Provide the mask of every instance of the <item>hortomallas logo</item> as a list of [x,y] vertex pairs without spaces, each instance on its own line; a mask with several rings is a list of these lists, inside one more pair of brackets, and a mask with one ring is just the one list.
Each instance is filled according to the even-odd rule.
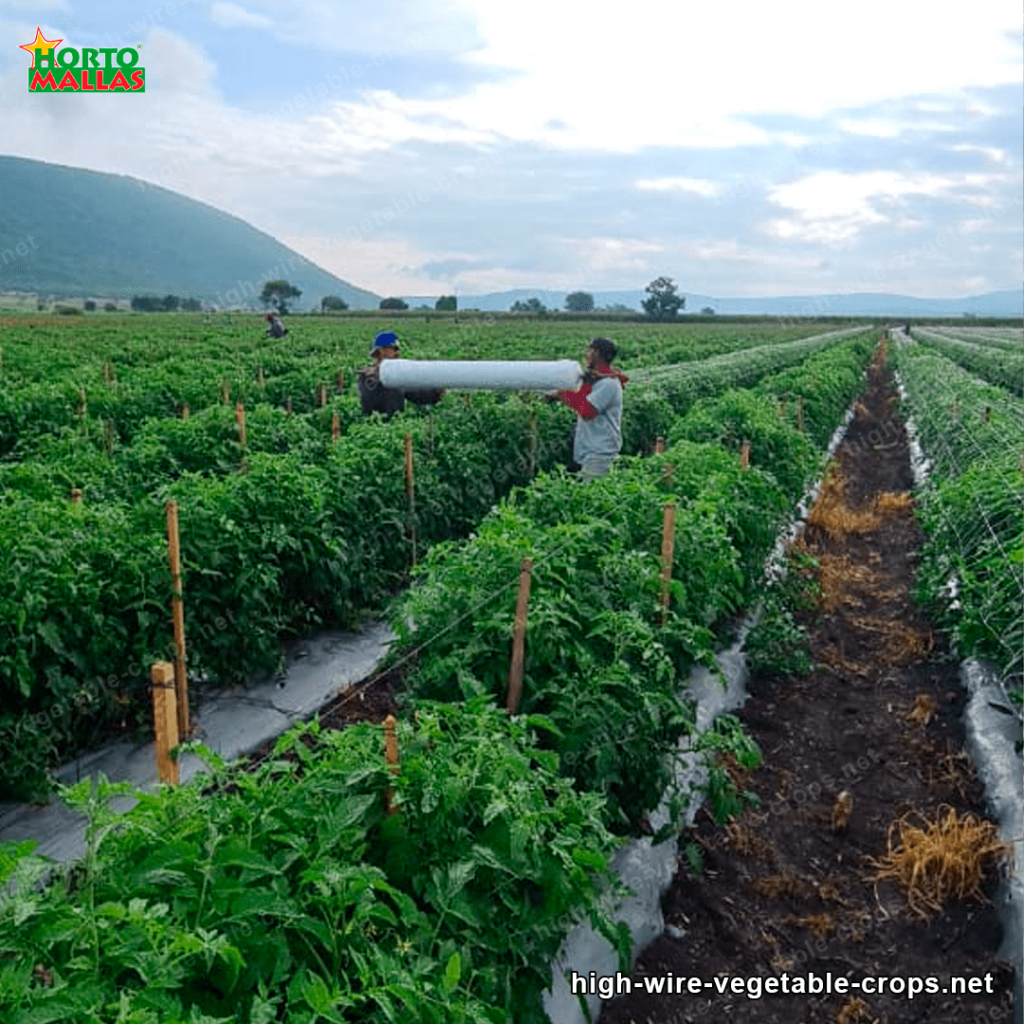
[[34,41],[18,47],[33,53],[33,61],[28,70],[28,88],[30,92],[145,92],[145,69],[138,66],[140,56],[137,48],[131,47],[81,48],[68,47],[58,50],[57,46],[63,39],[49,40],[43,37],[39,27]]

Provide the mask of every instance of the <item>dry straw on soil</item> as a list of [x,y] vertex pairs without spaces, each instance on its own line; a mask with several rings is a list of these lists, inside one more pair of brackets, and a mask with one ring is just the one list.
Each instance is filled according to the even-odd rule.
[[[934,820],[930,821],[917,811],[904,815],[890,826],[887,839],[888,852],[880,859],[868,858],[868,863],[877,870],[869,881],[891,880],[905,890],[910,908],[917,915],[925,919],[943,910],[946,905],[955,900],[975,899],[985,901],[982,885],[990,869],[997,869],[1009,860],[1010,846],[1000,839],[997,827],[991,822],[980,820],[970,813],[960,815],[951,807],[945,806],[938,809]],[[920,820],[921,828],[910,822],[915,816]]]

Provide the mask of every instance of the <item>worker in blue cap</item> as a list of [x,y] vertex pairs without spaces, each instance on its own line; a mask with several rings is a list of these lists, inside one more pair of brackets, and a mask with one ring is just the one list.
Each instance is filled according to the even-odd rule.
[[445,392],[441,389],[420,390],[416,391],[383,387],[378,376],[382,360],[400,357],[398,336],[393,332],[385,330],[375,337],[371,351],[372,365],[358,371],[358,387],[363,415],[380,412],[389,420],[394,413],[403,410],[406,399],[418,405],[429,405],[437,403]]

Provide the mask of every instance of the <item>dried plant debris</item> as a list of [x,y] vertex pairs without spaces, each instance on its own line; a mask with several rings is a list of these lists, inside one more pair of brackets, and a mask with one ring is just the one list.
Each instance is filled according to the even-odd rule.
[[926,693],[918,693],[915,697],[912,707],[905,715],[906,719],[916,725],[923,727],[928,725],[937,712],[938,706],[934,698]]
[[[933,820],[929,820],[917,811],[909,812],[889,826],[886,855],[879,859],[869,858],[868,863],[877,870],[869,881],[893,880],[906,892],[910,909],[924,919],[941,912],[950,902],[971,899],[984,901],[983,883],[988,875],[1008,862],[1011,852],[1009,844],[1002,840],[996,825],[968,813],[960,815],[952,807],[944,806],[938,809]],[[920,824],[911,823],[916,818]]]
[[848,827],[853,807],[853,797],[849,791],[845,790],[838,794],[833,806],[831,816],[831,827],[834,832],[839,832],[844,830]]

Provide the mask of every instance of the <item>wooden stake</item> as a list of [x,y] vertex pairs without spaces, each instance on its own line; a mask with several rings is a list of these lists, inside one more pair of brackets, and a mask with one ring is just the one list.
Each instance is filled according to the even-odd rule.
[[82,498],[82,490],[76,487],[72,489],[71,496],[71,501],[73,505],[80,505]]
[[785,418],[785,402],[781,399],[777,404],[777,415],[781,418]]
[[991,406],[986,406],[984,412],[984,422],[988,423],[991,422],[991,415],[992,411]]
[[344,391],[345,385],[345,375],[344,371],[339,371],[336,376],[336,385],[339,392]]
[[265,387],[265,380],[263,366],[259,366],[257,374],[257,382],[259,387],[261,388]]
[[113,421],[107,420],[105,423],[105,442],[107,455],[111,457],[114,444],[115,433]]
[[230,389],[227,381],[222,381],[222,404],[230,404]]
[[327,400],[327,384],[321,383],[318,388],[318,404],[321,408],[326,406]]
[[293,412],[292,398],[290,396],[286,398],[286,402],[285,407],[287,416],[290,417],[292,416]]
[[179,744],[179,734],[174,692],[174,668],[169,662],[156,662],[151,669],[155,732],[155,748],[157,768],[161,782],[176,785],[180,783],[179,766],[169,753]]
[[188,420],[190,416],[190,410],[189,403],[185,402],[182,406],[181,411],[181,418],[184,420]]
[[509,715],[516,714],[521,700],[524,662],[525,633],[533,563],[533,558],[524,558],[521,563],[514,627],[513,644],[507,694],[506,710]]
[[797,424],[798,430],[803,431],[804,429],[803,406],[803,400],[802,396],[797,396]]
[[240,400],[236,403],[235,410],[235,418],[239,431],[239,438],[241,446],[245,448],[247,443],[246,422],[244,403]]
[[177,503],[172,499],[166,504],[169,560],[172,579],[172,616],[176,656],[174,666],[175,684],[177,703],[177,718],[178,734],[183,737],[188,737],[190,730],[188,700],[188,686],[185,663],[186,654],[181,573],[181,568]]
[[417,561],[417,531],[415,521],[415,498],[412,435],[407,432],[404,436],[404,471],[406,492],[409,506],[410,524],[410,530],[412,545],[412,560],[414,565]]
[[[397,775],[400,771],[395,717],[390,714],[384,719],[385,743],[385,759],[393,775]],[[394,793],[393,788],[388,786],[385,793],[387,814],[392,814],[395,809],[392,803]]]
[[674,547],[675,519],[676,507],[675,503],[670,501],[665,504],[663,512],[662,559],[662,590],[661,594],[662,614],[662,625],[666,623],[670,599],[669,587],[671,582]]
[[665,442],[663,436],[658,436],[655,441],[654,448],[654,454],[660,454],[664,453],[665,449]]
[[340,437],[340,418],[338,413],[336,410],[332,415],[332,440],[337,441]]
[[87,409],[87,401],[85,388],[79,390],[79,405],[77,413],[80,418],[85,418]]
[[105,382],[110,382],[112,379],[112,374],[111,367],[109,362],[105,362],[103,365],[103,378]]
[[743,469],[749,469],[750,444],[749,440],[744,439],[741,446],[740,459],[740,464]]

